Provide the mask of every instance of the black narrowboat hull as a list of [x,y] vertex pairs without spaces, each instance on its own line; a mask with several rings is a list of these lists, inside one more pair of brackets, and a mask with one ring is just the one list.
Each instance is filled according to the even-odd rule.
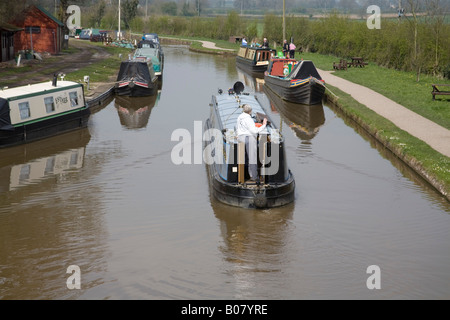
[[157,91],[157,89],[158,83],[150,83],[147,87],[143,87],[139,85],[137,85],[133,82],[131,82],[126,85],[121,86],[117,83],[115,89],[115,94],[120,96],[139,97],[150,96],[154,95]]
[[236,62],[239,67],[250,72],[255,73],[261,73],[263,74],[267,69],[269,63],[267,60],[267,64],[258,64],[253,60],[246,59],[238,56],[236,58]]
[[84,108],[76,111],[60,115],[43,120],[34,121],[24,125],[16,126],[11,130],[0,130],[0,148],[14,146],[46,138],[81,128],[87,127],[90,114],[91,114],[89,108]]
[[284,100],[296,103],[309,105],[320,104],[325,93],[325,85],[319,80],[312,77],[308,79],[298,80],[293,80],[271,76],[266,75],[264,78],[265,85]]
[[[292,173],[288,169],[288,178],[281,182],[262,183],[258,185],[254,182],[241,184],[234,182],[229,182],[224,180],[216,169],[215,164],[208,164],[207,162],[206,166],[210,188],[210,191],[215,198],[221,202],[235,207],[261,209],[280,207],[293,202],[295,199],[295,181]],[[211,128],[209,118],[205,125],[205,131]]]
[[279,207],[293,202],[295,198],[295,181],[292,174],[289,171],[289,178],[286,182],[262,186],[258,188],[256,185],[250,185],[246,186],[233,183],[229,183],[223,180],[215,170],[213,165],[207,165],[207,169],[209,178],[211,192],[216,199],[223,203],[236,207],[262,209]]

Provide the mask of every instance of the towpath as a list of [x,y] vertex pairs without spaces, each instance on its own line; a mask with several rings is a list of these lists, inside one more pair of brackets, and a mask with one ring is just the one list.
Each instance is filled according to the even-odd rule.
[[366,87],[362,86],[341,78],[332,74],[334,71],[326,71],[318,69],[320,74],[326,83],[330,84],[351,95],[354,99],[393,123],[399,128],[420,139],[426,143],[431,147],[445,156],[450,157],[450,130],[447,129],[425,118],[395,102],[376,92]]

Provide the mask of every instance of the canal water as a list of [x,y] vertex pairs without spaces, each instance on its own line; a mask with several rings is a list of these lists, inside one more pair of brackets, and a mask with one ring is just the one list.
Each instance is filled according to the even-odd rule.
[[[114,99],[91,115],[88,128],[24,146],[0,150],[0,299],[377,299],[450,299],[450,205],[430,186],[329,104],[295,109],[272,97],[259,80],[237,69],[233,58],[191,52],[184,46],[166,46],[165,51],[164,83],[158,96],[143,100]],[[180,141],[171,141],[175,129],[186,129],[191,138],[183,143],[194,148],[202,145],[201,137],[194,127],[208,118],[211,96],[221,89],[227,91],[238,79],[245,84],[247,92],[256,93],[286,139],[288,164],[296,180],[295,203],[277,209],[255,210],[235,208],[220,203],[210,196],[205,164],[195,164],[192,152],[192,164],[174,165],[171,151]],[[70,289],[79,274],[80,288]],[[379,285],[379,289],[369,289],[372,283]]]

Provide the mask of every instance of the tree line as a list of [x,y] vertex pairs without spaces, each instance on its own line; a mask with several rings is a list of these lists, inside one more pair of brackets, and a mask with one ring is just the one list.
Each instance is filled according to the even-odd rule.
[[[366,20],[354,20],[335,12],[319,19],[304,18],[288,15],[285,20],[287,39],[292,38],[297,46],[307,52],[314,52],[333,55],[337,57],[346,58],[353,56],[361,56],[382,66],[408,71],[416,71],[418,81],[422,73],[450,78],[450,25],[445,13],[447,8],[443,7],[440,0],[403,0],[410,14],[399,19],[381,19],[381,29],[369,29],[366,24]],[[233,35],[245,35],[249,41],[254,38],[266,38],[281,45],[283,41],[282,16],[273,14],[265,14],[263,19],[243,17],[236,11],[231,11],[224,15],[213,17],[164,15],[152,13],[146,16],[138,8],[139,0],[121,0],[123,29],[139,33],[144,32],[154,32],[165,35],[187,36],[226,40]],[[113,4],[118,0],[71,0],[70,3],[79,3],[82,8],[82,23],[84,27],[93,27],[117,30],[118,23],[117,8]],[[38,1],[28,0],[21,2],[13,0],[2,0],[0,11],[3,17],[12,15],[26,5]],[[59,0],[59,10],[54,9],[61,21],[65,22],[67,18],[64,8],[68,6],[69,0]],[[419,10],[426,15],[418,15]]]
[[[335,13],[321,19],[312,19],[290,16],[286,17],[286,33],[288,40],[292,38],[296,46],[306,52],[315,52],[345,58],[360,56],[381,66],[406,71],[416,71],[418,81],[422,73],[450,78],[450,24],[445,22],[443,16],[438,14],[431,14],[420,19],[412,17],[399,19],[382,19],[380,29],[369,29],[365,21],[350,19]],[[271,14],[265,15],[263,21],[244,19],[235,12],[231,12],[227,15],[213,18],[156,16],[142,22],[140,29],[167,35],[187,36],[226,40],[232,35],[245,35],[248,40],[265,37],[281,46],[283,39],[282,17]],[[262,23],[262,32],[259,26]]]

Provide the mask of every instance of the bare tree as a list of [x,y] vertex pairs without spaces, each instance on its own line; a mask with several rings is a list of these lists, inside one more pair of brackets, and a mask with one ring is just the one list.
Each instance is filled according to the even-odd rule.
[[448,1],[434,0],[426,0],[427,20],[427,24],[431,26],[431,30],[434,38],[434,56],[433,75],[437,75],[440,62],[441,43],[440,40],[443,29],[445,22],[446,15],[449,9]]
[[412,15],[412,18],[407,18],[410,23],[413,37],[413,48],[411,62],[412,67],[416,72],[416,81],[419,82],[420,80],[420,75],[422,67],[420,54],[419,31],[418,11],[420,7],[420,0],[407,0],[409,10]]

